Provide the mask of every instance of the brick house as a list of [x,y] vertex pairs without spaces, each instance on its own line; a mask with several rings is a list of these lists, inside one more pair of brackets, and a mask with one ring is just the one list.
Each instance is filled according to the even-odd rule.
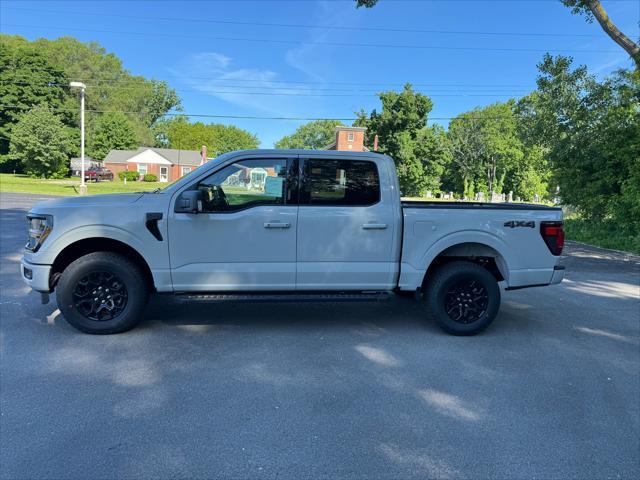
[[335,129],[336,136],[334,142],[324,148],[326,150],[365,151],[370,151],[364,144],[366,127],[359,127],[337,126]]
[[111,150],[104,159],[104,167],[112,171],[117,180],[120,171],[138,171],[142,177],[146,173],[155,175],[160,182],[172,182],[180,178],[207,161],[206,154],[206,147],[203,146],[201,152],[196,151],[160,148],[141,147],[136,150]]

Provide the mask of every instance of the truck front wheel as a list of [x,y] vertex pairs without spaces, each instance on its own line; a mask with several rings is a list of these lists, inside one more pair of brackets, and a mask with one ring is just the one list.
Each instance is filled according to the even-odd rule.
[[62,273],[56,289],[58,306],[67,321],[78,330],[91,334],[108,334],[119,333],[129,330],[137,325],[145,308],[148,296],[148,287],[143,274],[136,264],[121,255],[110,252],[95,252],[81,257],[70,264]]
[[430,316],[437,322],[440,327],[449,333],[456,335],[473,335],[479,333],[490,325],[497,315],[501,299],[499,287],[497,281],[491,273],[481,266],[471,262],[463,261],[456,261],[442,265],[437,269],[431,277],[426,279],[425,298]]

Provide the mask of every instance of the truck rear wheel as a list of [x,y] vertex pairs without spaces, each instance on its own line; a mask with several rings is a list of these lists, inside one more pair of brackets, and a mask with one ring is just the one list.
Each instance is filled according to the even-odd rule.
[[443,330],[455,335],[475,335],[489,326],[495,318],[499,310],[501,295],[497,281],[491,273],[481,266],[471,262],[463,261],[456,261],[445,264],[437,269],[431,278],[427,278],[426,293],[426,303],[429,314]]
[[58,305],[67,322],[80,331],[91,334],[109,334],[125,332],[136,326],[140,319],[148,300],[148,287],[143,274],[136,264],[121,255],[110,252],[95,252],[78,258],[65,269],[61,276],[56,289]]

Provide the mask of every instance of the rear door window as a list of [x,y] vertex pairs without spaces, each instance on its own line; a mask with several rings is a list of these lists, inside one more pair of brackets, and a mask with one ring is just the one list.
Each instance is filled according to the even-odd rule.
[[380,199],[380,184],[377,166],[374,162],[368,161],[313,159],[306,159],[304,165],[304,171],[303,198],[301,203],[312,205],[347,206],[366,206],[376,204]]

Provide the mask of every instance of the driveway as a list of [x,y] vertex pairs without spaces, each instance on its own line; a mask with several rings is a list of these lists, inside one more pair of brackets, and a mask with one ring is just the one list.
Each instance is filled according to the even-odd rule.
[[24,213],[35,197],[18,194],[2,194],[0,225],[1,358],[0,478],[29,478],[271,478],[290,479],[313,478],[587,478],[640,478],[640,258],[570,243],[564,262],[568,273],[562,285],[503,293],[502,311],[490,329],[480,336],[465,338],[449,336],[424,319],[422,309],[410,299],[400,298],[378,303],[226,303],[190,303],[171,297],[154,298],[141,325],[129,333],[113,336],[83,336],[65,323],[54,302],[44,306],[21,282],[18,272],[19,255],[26,238]]

